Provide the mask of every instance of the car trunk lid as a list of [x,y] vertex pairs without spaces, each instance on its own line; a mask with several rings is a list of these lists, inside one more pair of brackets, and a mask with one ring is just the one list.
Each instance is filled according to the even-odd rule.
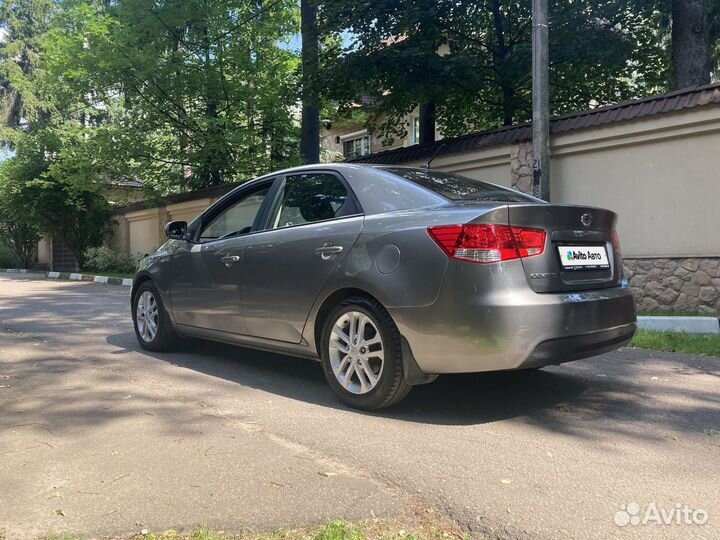
[[622,274],[622,263],[619,251],[613,243],[613,237],[617,215],[609,210],[585,206],[546,204],[521,204],[508,206],[508,220],[510,226],[534,228],[542,228],[547,234],[545,248],[542,254],[521,259],[530,288],[539,293],[584,290],[612,287],[619,284]]

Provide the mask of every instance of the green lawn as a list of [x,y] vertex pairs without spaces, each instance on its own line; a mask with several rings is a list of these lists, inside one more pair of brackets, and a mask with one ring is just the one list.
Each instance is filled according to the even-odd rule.
[[[249,533],[232,535],[221,531],[215,532],[200,528],[190,533],[183,533],[172,529],[161,532],[149,532],[132,536],[132,540],[451,540],[467,540],[467,535],[447,520],[438,516],[434,512],[408,522],[404,519],[393,519],[387,520],[375,519],[357,523],[351,523],[341,520],[332,521],[320,527],[297,529],[281,529],[272,533]],[[47,535],[45,540],[83,540],[83,536],[65,535]]]
[[720,357],[720,335],[716,334],[694,334],[678,332],[662,332],[643,330],[638,330],[636,334],[628,346],[639,348],[699,355]]

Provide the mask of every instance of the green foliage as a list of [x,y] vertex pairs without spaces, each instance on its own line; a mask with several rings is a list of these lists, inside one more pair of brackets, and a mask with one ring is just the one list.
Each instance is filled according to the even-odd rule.
[[712,50],[712,56],[713,78],[716,82],[720,81],[720,2],[712,2],[711,0],[709,10],[710,37]]
[[22,208],[13,204],[13,194],[10,190],[12,184],[6,180],[6,172],[12,167],[13,161],[0,164],[0,240],[9,252],[0,261],[0,266],[9,267],[33,268],[35,260],[35,251],[40,238],[39,230],[31,218]]
[[298,98],[298,56],[280,44],[297,30],[297,7],[292,0],[238,2],[227,0],[176,0],[152,5],[142,0],[124,0],[110,3],[91,0],[10,0],[0,5],[0,26],[8,33],[0,48],[0,110],[4,124],[0,130],[0,143],[15,149],[15,155],[0,165],[0,203],[3,209],[2,226],[29,245],[39,232],[59,237],[71,248],[82,266],[86,248],[101,244],[109,208],[105,195],[115,180],[139,179],[153,192],[164,193],[198,188],[236,180],[297,162],[297,128],[291,112]]
[[111,168],[113,177],[133,177],[162,192],[200,188],[240,179],[297,162],[297,128],[290,113],[297,100],[297,55],[280,43],[297,30],[297,8],[292,0],[261,2],[178,0],[152,5],[143,0],[124,0],[111,4],[64,0],[63,9],[43,46],[46,72],[42,82],[59,110],[67,110],[73,101],[82,101],[83,113],[93,127],[86,144]]
[[105,183],[93,170],[93,163],[83,157],[83,141],[76,133],[56,130],[42,130],[37,133],[16,138],[16,155],[0,164],[0,204],[7,209],[12,209],[9,219],[17,225],[26,224],[34,230],[60,238],[72,249],[81,266],[84,252],[89,247],[102,243],[105,223],[109,213],[108,204],[104,197]]
[[[357,2],[346,0],[324,2],[323,16],[327,32],[352,31],[353,42],[334,66],[326,92],[346,108],[357,102],[360,93],[376,98],[375,116],[389,116],[382,132],[389,137],[404,135],[404,130],[398,124],[402,117],[424,101],[436,103],[438,120],[448,136],[529,120],[531,116],[531,2],[502,0],[401,0],[391,3]],[[633,0],[581,0],[573,2],[551,2],[551,103],[553,115],[585,109],[592,105],[617,102],[664,89],[667,60],[653,17],[654,11]]]
[[35,262],[35,251],[41,237],[33,226],[25,223],[11,220],[4,216],[0,217],[0,235],[3,239],[3,242],[0,246],[0,267],[13,268],[18,264],[18,267],[27,269],[33,267]]
[[83,270],[91,272],[107,272],[123,274],[130,274],[135,272],[137,265],[137,258],[126,254],[115,251],[106,246],[90,247],[85,251],[84,258],[85,260]]
[[10,248],[6,244],[3,240],[0,240],[0,268],[14,268],[18,267],[18,261],[16,256]]
[[6,127],[17,128],[23,120],[37,117],[41,114],[42,106],[37,97],[29,75],[34,74],[40,63],[40,42],[52,19],[55,9],[55,2],[51,0],[5,0],[0,5],[0,25],[6,32],[9,39],[0,41],[0,120]]

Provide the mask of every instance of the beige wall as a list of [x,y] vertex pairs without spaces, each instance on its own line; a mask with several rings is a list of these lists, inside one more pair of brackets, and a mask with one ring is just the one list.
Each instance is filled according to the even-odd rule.
[[126,215],[129,231],[129,242],[128,249],[129,253],[134,255],[139,254],[149,253],[160,245],[159,230],[160,230],[158,209],[135,212]]
[[619,214],[618,228],[624,255],[628,257],[708,257],[720,255],[720,214],[717,207],[720,202],[720,108],[713,107],[629,124],[588,131],[583,137],[581,133],[557,137],[553,144],[551,167],[552,182],[551,187],[552,199],[557,202],[587,204],[609,208]]
[[167,207],[168,217],[168,221],[176,221],[181,220],[189,223],[193,220],[215,201],[217,199],[208,198],[204,199],[171,205]]
[[182,220],[190,222],[217,199],[211,198],[202,199],[131,212],[115,214],[111,220],[111,234],[107,242],[114,249],[133,255],[149,253],[165,242],[163,230],[166,223],[170,221]]
[[37,254],[38,260],[38,264],[43,265],[48,265],[51,263],[52,249],[52,242],[50,237],[43,237],[38,244],[38,249]]
[[[553,202],[599,206],[611,209],[619,215],[618,229],[625,258],[660,257],[720,257],[720,166],[720,107],[706,107],[553,136],[551,146],[551,197]],[[493,181],[505,185],[511,185],[510,146],[498,146],[435,159],[433,167],[440,170],[458,172],[477,179]],[[419,165],[419,161],[406,164]]]

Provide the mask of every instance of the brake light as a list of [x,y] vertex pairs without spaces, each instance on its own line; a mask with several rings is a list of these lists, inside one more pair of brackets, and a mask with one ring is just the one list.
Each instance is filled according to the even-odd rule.
[[611,234],[612,243],[615,251],[616,251],[618,255],[621,255],[621,250],[619,238],[617,233],[614,229]]
[[486,224],[469,224],[465,225],[428,227],[428,233],[447,255],[453,258],[463,260],[480,263],[493,263],[538,255],[543,253],[545,245],[546,233],[541,229],[514,227],[504,225]]

